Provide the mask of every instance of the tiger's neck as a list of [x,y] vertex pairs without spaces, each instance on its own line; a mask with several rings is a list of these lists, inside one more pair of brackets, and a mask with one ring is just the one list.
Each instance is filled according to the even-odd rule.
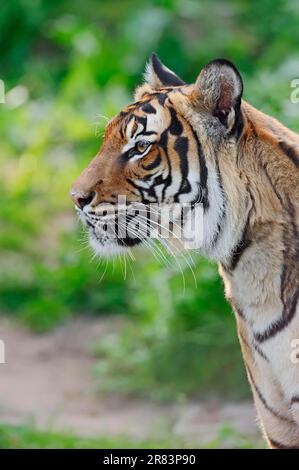
[[244,102],[242,108],[244,119],[244,132],[237,147],[233,148],[223,156],[219,150],[219,155],[214,159],[207,158],[209,206],[204,215],[204,251],[208,257],[222,262],[229,267],[234,268],[240,258],[242,253],[253,241],[261,236],[265,237],[265,232],[286,223],[290,218],[290,211],[294,211],[293,218],[297,219],[297,213],[296,209],[299,202],[299,135],[286,128],[276,120],[266,115]]
[[[226,186],[224,190],[229,194],[230,205],[231,216],[235,237],[235,244],[229,256],[222,256],[220,270],[225,282],[226,295],[231,301],[239,315],[247,318],[249,322],[254,322],[257,336],[265,334],[267,329],[274,334],[276,327],[281,327],[295,315],[299,293],[299,217],[298,209],[299,203],[299,136],[287,129],[274,119],[267,116],[244,103],[245,129],[239,145],[237,160],[239,175],[236,188],[231,191],[232,180],[225,181]],[[276,322],[281,322],[277,325],[272,332],[270,326]],[[236,221],[240,222],[239,227]]]

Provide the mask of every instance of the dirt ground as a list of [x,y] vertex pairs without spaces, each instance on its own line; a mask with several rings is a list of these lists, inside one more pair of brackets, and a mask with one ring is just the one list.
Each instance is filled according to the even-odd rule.
[[97,389],[98,383],[93,370],[95,360],[89,349],[92,343],[119,327],[117,319],[106,318],[94,319],[77,319],[49,334],[43,335],[35,335],[1,316],[0,321],[0,337],[5,343],[5,364],[0,364],[0,422],[13,424],[30,423],[41,429],[61,431],[70,431],[82,436],[111,435],[124,435],[139,440],[161,433],[164,429],[174,435],[202,443],[210,441],[224,424],[231,426],[238,432],[249,437],[259,436],[254,410],[251,402],[221,404],[214,401],[202,403],[191,402],[180,405],[161,405],[143,400],[114,395],[110,396],[100,394]]

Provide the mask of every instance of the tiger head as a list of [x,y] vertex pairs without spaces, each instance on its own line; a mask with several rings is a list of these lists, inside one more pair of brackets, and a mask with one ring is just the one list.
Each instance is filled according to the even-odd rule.
[[[161,63],[156,55],[152,54],[145,73],[145,83],[136,89],[134,103],[126,107],[108,123],[100,150],[74,183],[71,190],[71,196],[82,219],[89,229],[90,243],[97,253],[107,255],[121,252],[132,246],[145,242],[148,236],[146,229],[149,217],[149,206],[162,207],[189,203],[191,211],[200,204],[203,212],[201,249],[217,259],[231,249],[228,230],[235,234],[239,225],[238,215],[232,205],[238,205],[238,173],[236,165],[236,151],[243,128],[243,117],[241,109],[242,79],[233,64],[223,59],[214,60],[204,67],[194,84],[189,85]],[[143,228],[136,237],[126,234],[118,236],[128,222],[139,222]],[[236,182],[234,202],[230,201],[230,195],[226,193],[225,182],[234,185],[233,178]],[[169,226],[170,235],[180,218],[176,212]],[[120,195],[124,200],[125,215],[123,210],[115,211],[119,204]],[[113,232],[108,229],[113,219]],[[160,209],[154,211],[156,216]],[[199,232],[201,227],[195,227]]]

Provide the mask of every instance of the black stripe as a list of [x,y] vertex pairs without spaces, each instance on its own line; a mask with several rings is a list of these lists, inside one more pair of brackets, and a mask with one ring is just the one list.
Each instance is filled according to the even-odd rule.
[[[193,200],[190,202],[192,208],[193,208],[198,204],[200,203],[204,205],[202,206],[205,207],[206,193],[206,191],[202,189],[200,183],[197,183],[197,193]],[[191,190],[191,186],[189,182],[188,180],[188,182],[190,186],[190,190],[188,192],[192,191]]]
[[240,318],[245,319],[245,317],[242,310],[238,307],[235,306],[233,307],[235,311]]
[[[191,185],[188,179],[186,179],[182,181],[178,196],[181,194],[189,194],[191,191],[192,190]],[[200,194],[201,193],[197,194],[195,201],[193,201],[190,203],[193,207],[195,204],[200,202]]]
[[[252,349],[251,346],[252,346],[257,353],[266,361],[269,362],[269,359],[260,348],[256,343],[251,343],[251,345],[250,346],[249,344],[242,334],[239,331],[239,336],[242,341],[243,341],[247,348],[251,350]],[[242,312],[238,312],[239,316],[240,315],[243,319],[244,317]]]
[[152,54],[151,56],[151,60],[153,67],[154,70],[157,75],[163,86],[178,86],[183,85],[186,83],[184,81],[180,79],[177,75],[172,72],[167,70],[160,61],[156,55],[157,54]]
[[262,343],[270,339],[287,327],[294,317],[296,313],[296,309],[298,301],[299,295],[299,288],[297,288],[295,294],[289,302],[285,303],[283,310],[282,316],[278,320],[274,322],[262,333],[254,333],[254,337],[256,341]]
[[177,116],[177,114],[174,108],[172,107],[170,107],[168,108],[171,115],[171,122],[169,126],[169,130],[172,135],[176,135],[177,136],[181,135],[183,131],[183,127],[180,121]]
[[230,262],[227,268],[229,271],[233,271],[237,266],[243,254],[247,248],[251,245],[251,241],[247,237],[247,226],[246,226],[243,233],[242,237],[240,241],[235,247],[231,256],[230,261]]
[[254,350],[266,361],[269,362],[269,359],[259,346],[255,343],[253,343]]
[[251,246],[252,242],[249,235],[249,226],[251,214],[255,209],[254,199],[252,195],[248,184],[247,186],[248,196],[251,203],[251,206],[248,212],[247,218],[240,241],[233,250],[230,262],[227,267],[227,270],[231,272],[235,270],[241,258],[246,250]]
[[291,403],[292,405],[296,403],[297,404],[299,404],[299,395],[295,395],[297,396],[293,396],[291,400]]
[[[239,331],[239,336],[243,343],[245,344],[247,348],[251,350],[252,349],[251,346],[252,346],[257,353],[267,362],[269,362],[269,360],[267,356],[264,353],[255,342],[250,345],[241,333]],[[241,314],[243,316],[242,312],[240,312]]]
[[189,169],[188,162],[188,153],[189,145],[188,138],[186,137],[178,137],[175,142],[174,146],[174,150],[178,153],[180,161],[180,166],[182,178],[183,180],[187,178]]
[[253,378],[253,376],[249,367],[248,364],[245,363],[246,368],[250,379],[250,381],[260,400],[266,409],[274,416],[278,419],[280,420],[288,423],[295,424],[295,422],[285,416],[282,415],[274,409],[273,408],[273,407],[268,404],[265,398],[256,384]]
[[[208,173],[205,156],[203,151],[202,146],[197,135],[197,134],[191,125],[189,124],[191,131],[196,143],[198,159],[199,159],[200,175],[200,201],[203,205],[203,207],[204,211],[208,209],[209,205],[208,196],[208,189],[207,185]],[[198,197],[196,201],[197,203],[198,201]]]
[[157,110],[156,112],[156,109],[148,102],[146,103],[145,104],[141,106],[142,111],[143,111],[149,114],[156,114]]
[[[245,320],[245,315],[244,315],[242,310],[238,307],[232,299],[227,297],[227,299],[231,305],[233,309],[238,316],[244,320]],[[223,268],[225,269],[225,268],[222,263],[220,263]]]
[[[203,151],[202,146],[197,135],[197,134],[191,125],[190,126],[191,130],[196,143],[197,148],[197,152],[199,160],[200,170],[200,182],[202,189],[207,191],[207,187],[208,171],[207,169],[205,156]],[[208,206],[208,201],[206,203]]]
[[135,116],[135,119],[138,124],[140,123],[143,127],[139,132],[134,135],[135,138],[139,136],[141,134],[146,132],[147,122],[147,118],[144,116]]
[[137,237],[133,238],[134,237],[124,237],[118,238],[117,236],[116,240],[118,245],[128,247],[133,247],[140,244],[143,240]]
[[132,186],[136,189],[138,190],[139,195],[141,195],[141,190],[142,188],[137,185],[132,179],[128,178],[126,178],[126,181]]
[[241,98],[240,98],[238,103],[236,104],[234,108],[235,112],[235,121],[233,126],[230,132],[229,131],[229,136],[233,136],[238,140],[240,139],[244,126],[244,121],[241,108]]
[[127,115],[128,117],[129,111],[122,111],[119,113],[119,117],[121,118],[125,118]]
[[155,159],[155,160],[148,164],[147,165],[143,164],[142,165],[143,169],[146,170],[152,170],[158,166],[160,165],[161,161],[161,155],[159,152],[158,154]]
[[165,93],[158,93],[155,95],[158,101],[161,106],[164,106],[164,104],[166,100],[168,95]]
[[137,137],[142,134],[142,135],[146,136],[157,135],[158,133],[154,131],[143,131],[141,130],[137,135],[136,133],[136,137]]
[[[157,196],[155,190],[158,184],[164,184],[164,181],[161,175],[157,176],[159,177],[154,178],[153,183],[147,191],[148,196],[156,199],[157,201]],[[156,180],[159,180],[159,183],[156,182]]]
[[248,212],[247,219],[243,231],[241,239],[234,249],[229,263],[226,269],[231,272],[236,268],[244,252],[252,243],[248,233],[250,221],[251,214],[255,207],[254,200],[249,187],[247,187],[249,198],[251,202],[251,206]]
[[223,204],[223,210],[217,225],[217,231],[212,241],[212,246],[215,246],[219,239],[221,234],[224,227],[226,216],[226,199],[223,187],[222,179],[219,166],[218,156],[216,156],[215,163],[216,169],[217,179],[220,189],[221,194],[224,199]]
[[189,167],[188,162],[188,156],[189,142],[187,137],[178,137],[175,142],[174,146],[174,150],[178,153],[179,157],[181,174],[181,182],[180,187],[178,191],[174,196],[174,202],[178,202],[180,195],[186,193],[190,192],[191,186],[187,178],[188,178]]
[[168,154],[168,147],[167,149],[168,141],[168,129],[164,130],[160,137],[159,145],[163,149],[165,153],[165,157],[168,165],[168,173],[167,177],[163,180],[164,186],[162,193],[162,200],[164,200],[165,196],[166,189],[171,185],[172,181],[171,163]]
[[281,292],[280,296],[283,305],[283,309],[281,317],[275,321],[262,333],[258,332],[254,333],[254,338],[260,343],[270,339],[287,327],[295,316],[299,297],[299,236],[295,220],[295,212],[292,204],[288,197],[282,197],[278,189],[273,182],[268,172],[266,167],[263,167],[264,172],[288,219],[288,225],[284,225],[283,229],[284,261],[281,276]]

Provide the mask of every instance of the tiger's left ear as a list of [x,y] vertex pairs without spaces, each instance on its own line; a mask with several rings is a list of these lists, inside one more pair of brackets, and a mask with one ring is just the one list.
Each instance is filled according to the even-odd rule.
[[234,65],[230,61],[223,59],[216,59],[206,65],[199,75],[194,88],[193,98],[203,107],[214,116],[218,118],[222,125],[230,132],[233,128],[240,113],[241,98],[243,91],[243,82],[240,74]]
[[149,84],[153,89],[155,89],[166,86],[180,86],[186,83],[177,75],[164,65],[163,65],[156,54],[152,53],[149,61],[146,67],[144,76],[145,78],[145,82]]

